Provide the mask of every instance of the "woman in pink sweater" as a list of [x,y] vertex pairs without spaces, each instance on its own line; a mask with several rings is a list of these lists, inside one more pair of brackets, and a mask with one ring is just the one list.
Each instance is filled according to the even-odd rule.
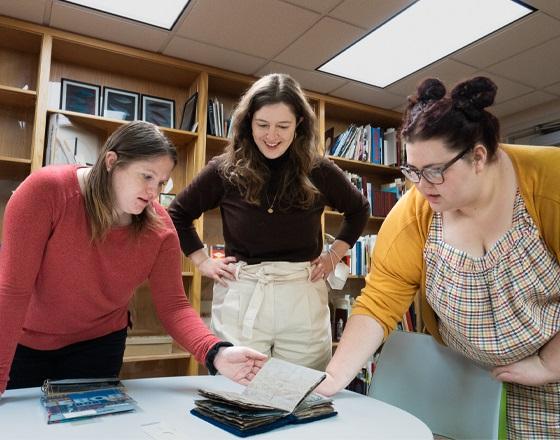
[[218,372],[243,384],[251,380],[266,358],[258,352],[221,341],[210,332],[186,299],[181,277],[181,251],[174,227],[166,211],[154,201],[176,163],[176,150],[155,125],[137,121],[121,127],[110,136],[95,165],[91,168],[74,165],[45,167],[31,174],[12,195],[5,209],[2,245],[0,252],[0,394],[7,388],[39,386],[46,377],[52,379],[86,377],[117,376],[121,368],[128,321],[128,305],[136,287],[148,279],[159,318],[170,335],[193,354],[199,362],[205,362],[211,372]]

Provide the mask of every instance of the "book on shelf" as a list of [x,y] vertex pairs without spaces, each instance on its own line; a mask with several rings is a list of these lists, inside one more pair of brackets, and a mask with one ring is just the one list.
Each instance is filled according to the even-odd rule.
[[216,426],[240,437],[245,437],[266,432],[286,425],[308,423],[337,415],[331,399],[326,398],[312,392],[326,377],[325,373],[277,359],[270,358],[242,393],[207,390],[198,390],[203,399],[195,400],[195,408],[191,409],[192,414]]
[[198,92],[196,92],[188,98],[185,104],[183,111],[182,119],[180,127],[181,130],[190,131],[195,131],[195,123],[197,114],[197,110]]
[[330,154],[332,148],[334,143],[334,138],[335,128],[331,127],[325,131],[324,138],[324,153],[325,155]]
[[45,409],[48,424],[65,422],[115,413],[135,411],[136,407],[135,401],[128,395],[124,386],[117,378],[87,378],[82,379],[46,380],[42,387],[43,394],[41,402]]
[[221,259],[226,257],[225,250],[225,245],[223,244],[215,244],[209,246],[209,254],[210,258],[217,259]]

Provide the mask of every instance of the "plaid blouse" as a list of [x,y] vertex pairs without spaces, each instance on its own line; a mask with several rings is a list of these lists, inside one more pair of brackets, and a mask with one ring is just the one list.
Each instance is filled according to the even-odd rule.
[[[434,214],[424,252],[427,269],[426,274],[426,297],[439,319],[439,329],[445,343],[469,358],[488,367],[510,364],[532,355],[560,330],[560,265],[555,256],[549,251],[527,210],[518,191],[515,201],[512,226],[483,257],[475,258],[444,242],[441,212]],[[560,383],[536,387],[507,383],[508,434],[508,438],[560,438]]]

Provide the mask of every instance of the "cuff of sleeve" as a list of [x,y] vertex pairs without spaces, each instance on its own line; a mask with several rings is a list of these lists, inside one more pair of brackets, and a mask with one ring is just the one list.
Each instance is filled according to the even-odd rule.
[[229,342],[222,341],[215,344],[208,352],[206,356],[205,365],[211,375],[217,375],[217,370],[214,365],[214,361],[216,356],[218,352],[221,347],[230,347],[234,345]]

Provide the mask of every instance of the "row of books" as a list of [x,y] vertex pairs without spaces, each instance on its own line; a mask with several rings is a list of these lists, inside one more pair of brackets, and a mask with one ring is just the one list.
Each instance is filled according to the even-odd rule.
[[389,166],[398,166],[403,162],[404,154],[403,146],[394,128],[384,129],[370,125],[359,126],[351,124],[348,128],[333,139],[334,133],[334,128],[327,130],[325,134],[325,143],[327,150],[331,156]]
[[398,329],[405,331],[412,332],[416,331],[416,314],[414,305],[413,303],[403,316],[402,320],[397,326]]
[[[377,237],[378,236],[374,234],[359,237],[354,246],[348,250],[346,254],[342,257],[341,261],[349,267],[351,275],[358,276],[364,276],[369,272],[371,264],[371,256]],[[327,244],[324,250],[327,251],[329,246]]]
[[361,176],[357,174],[346,171],[344,173],[351,183],[365,196],[369,203],[370,207],[370,215],[381,217],[385,217],[396,203],[398,199],[402,196],[404,189],[404,184],[401,179],[396,179],[396,181],[391,183],[381,185],[379,189],[375,189],[373,185],[366,176]]
[[225,118],[224,113],[224,104],[217,99],[219,98],[211,98],[208,102],[208,116],[207,133],[211,135],[222,137],[231,137],[231,115],[229,118]]

